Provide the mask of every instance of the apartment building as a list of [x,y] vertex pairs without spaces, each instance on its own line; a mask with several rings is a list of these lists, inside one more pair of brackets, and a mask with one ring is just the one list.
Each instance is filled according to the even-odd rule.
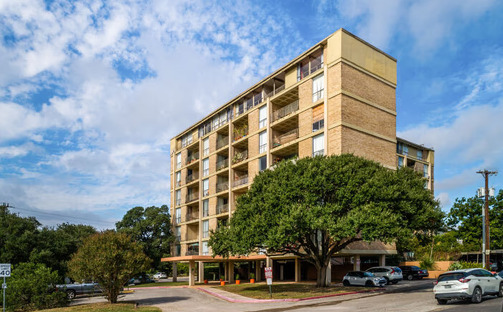
[[[395,92],[397,80],[395,59],[347,31],[340,29],[225,104],[175,137],[171,141],[171,213],[176,240],[171,257],[163,261],[189,262],[191,270],[195,262],[199,263],[199,280],[204,279],[203,263],[221,261],[227,279],[232,281],[235,261],[250,261],[250,272],[255,269],[259,280],[261,276],[260,267],[265,264],[277,266],[275,279],[309,279],[313,272],[294,257],[267,257],[260,255],[227,259],[213,258],[208,245],[210,230],[226,224],[235,209],[236,198],[245,193],[258,173],[285,159],[350,153],[377,161],[387,168],[394,169],[401,166],[408,166],[424,173],[429,188],[433,189],[433,150],[396,138],[396,117]],[[340,252],[334,262],[341,269],[360,269],[367,265],[384,264],[385,256],[396,253],[395,247],[377,242],[356,244]]]

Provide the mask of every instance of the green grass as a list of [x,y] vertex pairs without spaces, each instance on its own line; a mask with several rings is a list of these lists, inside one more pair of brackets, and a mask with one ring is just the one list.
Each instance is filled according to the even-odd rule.
[[[363,291],[374,290],[377,288],[357,287],[352,287],[334,286],[323,288],[319,288],[312,284],[294,283],[296,284],[272,284],[272,299],[304,298],[337,294],[346,293],[357,291]],[[218,286],[223,290],[247,297],[258,299],[269,299],[270,297],[268,284],[242,284],[240,285],[234,285]]]
[[136,312],[160,312],[161,309],[154,307],[140,307],[135,310],[135,305],[131,303],[119,303],[115,304],[103,303],[98,303],[94,304],[90,304],[68,307],[52,309],[42,310],[45,312],[107,312],[129,312],[127,311]]
[[141,284],[133,286],[127,286],[124,288],[136,288],[149,287],[168,286],[188,286],[188,281],[184,281],[180,282],[161,282],[151,283]]

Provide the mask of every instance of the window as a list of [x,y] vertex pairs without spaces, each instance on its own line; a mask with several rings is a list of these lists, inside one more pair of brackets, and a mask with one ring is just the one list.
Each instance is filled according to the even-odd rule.
[[206,241],[204,242],[202,242],[202,255],[208,255],[209,253],[208,246],[208,242]]
[[313,102],[315,102],[323,98],[324,84],[324,75],[320,75],[312,79],[313,83]]
[[176,206],[180,206],[181,204],[181,190],[177,190],[175,193],[176,202],[175,204]]
[[207,158],[203,160],[203,177],[209,175],[209,158]]
[[209,179],[205,179],[204,181],[203,179],[203,196],[208,196],[209,194]]
[[203,217],[205,217],[209,216],[209,200],[207,199],[203,201]]
[[181,157],[181,153],[178,153],[176,156],[176,169],[180,169],[182,165]]
[[314,137],[313,138],[313,156],[324,155],[324,134],[321,134]]
[[427,164],[423,164],[423,177],[428,178],[429,174],[428,176],[428,172],[429,166]]
[[403,143],[399,142],[401,143],[398,143],[397,148],[397,153],[399,154],[408,155],[408,146],[407,146]]
[[263,170],[267,169],[267,159],[266,157],[268,156],[264,156],[259,158],[259,171],[263,171]]
[[175,222],[177,223],[181,223],[181,208],[176,208],[175,211]]
[[264,131],[259,134],[259,153],[262,153],[266,151],[267,149],[267,131]]
[[400,156],[398,158],[398,168],[402,168],[404,165],[404,157]]
[[181,254],[181,246],[182,245],[178,244],[176,246],[175,252],[175,256],[180,256]]
[[204,220],[203,223],[203,238],[205,238],[209,237],[209,220]]
[[182,227],[179,226],[175,227],[175,234],[176,240],[180,241],[181,239],[181,228]]
[[176,187],[182,186],[181,185],[181,172],[176,172]]
[[217,116],[215,116],[212,121],[212,130],[214,130],[218,128],[219,126],[219,117]]
[[315,132],[319,130],[322,130],[324,126],[324,119],[320,120],[319,120],[313,123],[313,128],[312,128],[313,130],[311,131]]
[[421,150],[417,150],[416,155],[419,160],[422,160],[423,158],[423,151]]
[[259,109],[259,129],[260,129],[266,126],[267,122],[267,106],[264,106]]
[[203,140],[203,156],[205,156],[209,155],[210,148],[209,145],[209,138],[207,138]]

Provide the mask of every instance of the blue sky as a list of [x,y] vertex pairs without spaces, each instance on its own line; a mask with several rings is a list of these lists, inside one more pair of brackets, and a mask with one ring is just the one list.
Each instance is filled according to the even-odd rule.
[[[475,173],[479,169],[503,170],[503,18],[503,2],[494,0],[356,1],[148,1],[74,1],[0,0],[0,202],[9,202],[19,214],[34,216],[46,226],[65,222],[90,224],[100,228],[112,227],[131,207],[169,204],[169,139],[305,50],[342,27],[398,59],[397,130],[399,136],[435,149],[435,196],[440,199],[444,210],[448,210],[457,197],[474,196],[476,188],[483,185],[483,177]],[[498,190],[503,186],[503,173],[490,179],[490,184]]]

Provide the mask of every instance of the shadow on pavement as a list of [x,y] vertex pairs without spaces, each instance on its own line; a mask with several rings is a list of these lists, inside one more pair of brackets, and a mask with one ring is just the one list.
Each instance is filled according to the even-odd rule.
[[169,303],[191,299],[189,297],[173,296],[167,296],[165,297],[155,297],[153,298],[137,299],[133,301],[137,303],[140,305],[153,305]]

